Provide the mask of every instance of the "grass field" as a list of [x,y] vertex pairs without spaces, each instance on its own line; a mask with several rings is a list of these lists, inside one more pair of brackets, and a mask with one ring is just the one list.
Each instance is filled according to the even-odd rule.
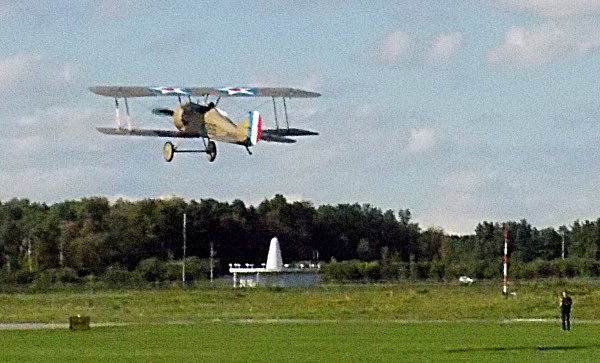
[[495,321],[504,319],[531,318],[554,319],[558,317],[558,295],[562,289],[567,288],[574,298],[574,316],[579,319],[594,320],[599,319],[600,283],[593,281],[546,281],[515,285],[516,297],[503,298],[499,283],[480,283],[469,287],[438,283],[412,283],[388,285],[328,285],[307,289],[260,289],[234,290],[230,288],[217,288],[122,290],[55,291],[43,293],[20,293],[0,294],[0,322],[26,322],[65,323],[68,316],[78,314],[91,316],[93,322],[157,323],[178,321],[199,322],[216,320],[263,319],[353,320],[380,321],[410,320],[425,321],[437,320],[452,321],[472,320]]
[[188,324],[151,324],[122,327],[98,328],[83,332],[71,332],[67,330],[0,331],[1,345],[0,360],[4,362],[57,362],[80,361],[140,362],[260,362],[453,362],[457,361],[470,362],[595,362],[600,360],[599,326],[591,324],[578,325],[570,332],[563,332],[556,324],[540,323],[514,323],[506,324],[454,322],[450,323],[412,323],[408,324],[387,322],[255,323],[216,322]]
[[[273,361],[305,362],[328,361],[376,361],[405,362],[498,361],[588,362],[600,361],[599,284],[594,281],[544,281],[515,284],[516,296],[504,298],[497,283],[481,283],[468,287],[438,283],[410,283],[390,285],[328,285],[307,289],[267,289],[233,290],[229,288],[169,288],[144,290],[54,291],[43,293],[24,292],[0,294],[0,322],[11,323],[20,322],[67,323],[68,316],[78,314],[89,315],[93,324],[127,324],[123,326],[93,326],[89,332],[71,332],[66,329],[0,330],[0,361],[53,361],[143,361],[147,362],[198,361],[236,362]],[[558,322],[557,294],[566,287],[574,298],[572,332],[562,332]],[[545,322],[519,322],[514,319],[541,319]]]

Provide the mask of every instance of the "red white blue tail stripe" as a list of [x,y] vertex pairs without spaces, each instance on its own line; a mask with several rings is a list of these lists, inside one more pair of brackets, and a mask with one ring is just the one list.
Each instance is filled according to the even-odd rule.
[[249,125],[247,137],[251,145],[256,145],[260,139],[262,128],[262,120],[260,115],[258,111],[250,112],[249,119]]

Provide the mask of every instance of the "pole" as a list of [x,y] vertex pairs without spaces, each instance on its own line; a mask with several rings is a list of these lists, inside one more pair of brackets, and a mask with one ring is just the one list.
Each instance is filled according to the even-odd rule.
[[59,243],[59,266],[62,268],[64,265],[64,238],[61,236]]
[[32,269],[31,252],[32,254],[31,247],[31,237],[30,235],[27,239],[27,250],[28,268],[30,273],[32,273]]
[[58,255],[59,261],[59,265],[62,269],[64,266],[64,248],[66,240],[68,234],[67,230],[68,230],[70,225],[66,222],[62,222],[60,226],[59,248]]
[[212,242],[210,242],[210,280],[211,284],[213,283],[214,275],[214,243]]
[[563,261],[565,258],[565,235],[564,237],[565,232],[563,231],[561,231],[561,257]]
[[504,245],[503,266],[503,294],[506,295],[508,294],[508,263],[509,259],[508,254],[508,249],[509,231],[505,229],[504,234]]
[[182,283],[185,284],[185,271],[186,257],[187,237],[187,233],[186,229],[187,219],[186,213],[184,213],[183,216],[183,226],[182,230],[183,236],[183,249],[182,270]]

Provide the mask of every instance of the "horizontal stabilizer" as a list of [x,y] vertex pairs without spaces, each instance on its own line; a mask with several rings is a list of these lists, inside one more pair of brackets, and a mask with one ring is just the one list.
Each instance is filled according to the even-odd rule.
[[301,136],[314,136],[319,135],[317,132],[295,128],[282,128],[278,129],[263,129],[262,132],[264,133],[268,133],[272,135],[283,136],[290,136],[294,137]]
[[206,137],[206,135],[202,135],[199,133],[189,133],[177,131],[169,130],[162,130],[140,129],[114,128],[106,128],[98,127],[97,130],[102,133],[110,135],[133,136],[161,137],[178,138],[195,138]]
[[260,140],[263,141],[267,142],[288,143],[294,143],[297,141],[296,140],[288,138],[287,137],[275,134],[272,134],[263,130],[261,134]]

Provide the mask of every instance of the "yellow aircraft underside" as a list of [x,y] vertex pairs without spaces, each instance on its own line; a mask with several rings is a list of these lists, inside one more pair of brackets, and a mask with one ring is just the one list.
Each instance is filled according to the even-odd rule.
[[245,120],[238,126],[227,117],[219,112],[215,107],[203,115],[199,115],[192,120],[185,126],[175,120],[175,124],[181,132],[187,132],[205,134],[211,139],[217,141],[242,144],[246,142],[248,127],[248,121]]

